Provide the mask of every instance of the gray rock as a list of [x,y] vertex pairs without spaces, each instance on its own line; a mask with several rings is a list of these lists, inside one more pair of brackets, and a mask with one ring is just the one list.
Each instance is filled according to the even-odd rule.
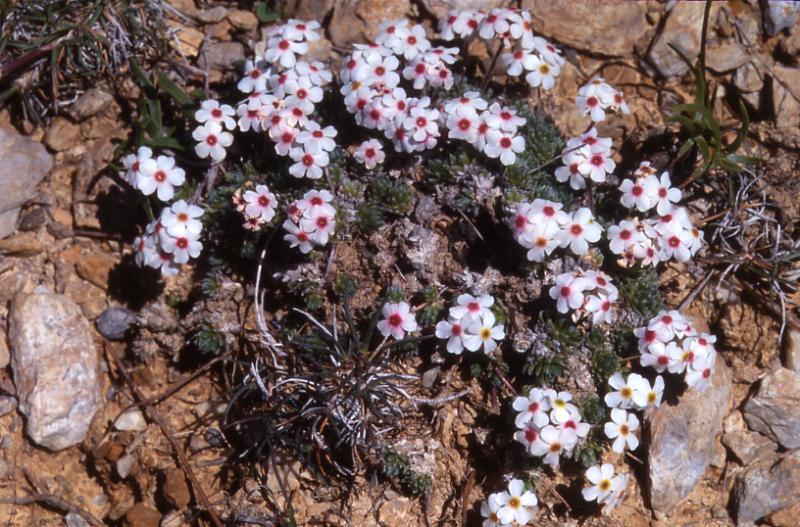
[[36,185],[47,175],[53,164],[52,157],[42,145],[9,129],[0,128],[0,180],[0,239],[12,233],[19,213],[19,208],[34,195]]
[[800,124],[800,68],[793,68],[785,67],[777,64],[772,67],[771,72],[773,76],[772,81],[772,103],[774,111],[775,123],[778,128],[787,128],[794,132]]
[[84,518],[79,515],[75,513],[68,513],[64,518],[64,527],[90,527],[90,525]]
[[743,93],[750,93],[760,91],[764,85],[764,81],[763,77],[756,66],[751,63],[747,63],[736,69],[733,75],[732,80],[735,87]]
[[672,44],[679,48],[691,59],[695,59],[699,55],[704,6],[705,2],[677,2],[672,7],[662,31],[656,38],[648,54],[648,60],[663,77],[681,76],[688,71],[688,67],[679,56],[668,44]]
[[4,416],[15,411],[17,407],[16,399],[12,397],[8,396],[0,396],[0,417]]
[[124,431],[142,431],[146,429],[147,425],[144,416],[140,410],[136,408],[127,411],[122,414],[115,420],[114,425],[117,430]]
[[94,88],[85,93],[73,104],[69,107],[68,112],[71,117],[77,121],[85,120],[98,114],[108,107],[113,103],[114,99],[112,95],[98,88]]
[[784,368],[780,368],[761,380],[758,390],[744,405],[744,416],[747,423],[750,428],[769,437],[785,448],[790,449],[800,448],[800,373]]
[[775,0],[765,0],[761,2],[764,9],[764,23],[766,34],[770,37],[785,29],[792,27],[795,23],[800,13],[800,3],[795,0],[785,0],[781,1]]
[[79,443],[84,439],[91,420],[102,403],[98,354],[93,341],[91,328],[77,304],[66,296],[49,293],[34,294],[17,294],[11,302],[8,320],[8,338],[11,350],[11,363],[20,411],[26,418],[26,432],[35,443],[54,451],[60,450]]
[[736,431],[726,432],[722,437],[722,442],[744,466],[748,465],[753,461],[765,455],[776,452],[776,445],[764,436],[758,433],[745,430],[734,430]]
[[717,73],[722,73],[734,70],[749,62],[750,58],[742,46],[737,41],[727,41],[718,46],[708,48],[706,55],[706,64],[708,68]]
[[716,437],[722,430],[723,420],[731,405],[732,384],[730,370],[718,355],[715,373],[710,386],[706,391],[686,390],[677,405],[669,406],[665,404],[653,412],[649,422],[651,442],[648,453],[649,486],[651,506],[658,513],[667,514],[684,498],[688,495],[700,479],[715,455]]
[[228,15],[228,11],[225,7],[221,6],[217,6],[215,7],[202,10],[196,13],[196,18],[202,22],[207,24],[220,22]]
[[800,492],[800,450],[795,450],[782,455],[775,455],[762,459],[757,463],[748,467],[738,478],[734,488],[734,495],[736,506],[738,525],[748,525],[768,515],[797,503]]
[[124,338],[128,330],[137,321],[137,315],[131,310],[121,307],[109,307],[101,313],[96,322],[98,330],[103,337],[112,340],[120,340]]
[[234,67],[234,62],[242,60],[245,58],[244,46],[237,42],[217,42],[209,45],[201,51],[199,62],[199,67],[211,70],[227,71]]
[[10,355],[7,343],[5,328],[0,325],[0,369],[4,369],[10,362]]
[[800,372],[800,329],[796,328],[790,326],[786,333],[784,356],[784,364],[789,369],[796,372]]

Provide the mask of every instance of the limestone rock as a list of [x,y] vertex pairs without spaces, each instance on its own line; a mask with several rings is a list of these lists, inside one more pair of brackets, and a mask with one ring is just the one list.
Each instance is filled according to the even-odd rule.
[[576,2],[572,0],[524,0],[521,8],[530,10],[533,14],[533,33],[577,49],[607,56],[626,56],[632,53],[637,42],[645,38],[652,28],[647,22],[648,2],[629,2],[622,0],[615,0],[599,2]]
[[129,328],[136,322],[137,318],[136,314],[131,310],[121,307],[109,307],[101,313],[96,322],[98,330],[105,338],[112,340],[120,340],[124,338]]
[[784,360],[785,366],[789,369],[800,373],[800,329],[790,326],[787,331],[786,336],[786,343],[784,355]]
[[761,2],[764,8],[764,23],[767,36],[773,36],[785,29],[791,28],[797,20],[800,13],[800,4],[795,0],[769,0]]
[[124,519],[124,523],[125,527],[159,527],[161,515],[158,511],[143,503],[137,503],[130,508],[126,513]]
[[107,289],[109,275],[118,262],[117,258],[111,256],[100,252],[93,251],[81,257],[76,263],[75,268],[78,276],[94,285],[103,289]]
[[744,405],[744,416],[750,428],[771,438],[785,448],[790,449],[800,448],[800,373],[784,368],[780,368],[761,380],[758,390]]
[[770,456],[747,468],[738,478],[734,488],[734,495],[736,506],[738,525],[747,525],[775,512],[796,504],[800,493],[800,450],[794,450],[783,455]]
[[366,39],[371,40],[377,33],[378,25],[386,20],[402,18],[409,16],[411,9],[411,4],[409,0],[388,1],[384,0],[360,0],[356,1],[344,0],[339,0],[334,3],[332,18],[328,26],[330,34],[330,38],[334,45],[342,47],[348,47],[355,43],[361,43]]
[[256,30],[259,22],[257,17],[250,11],[234,9],[229,11],[227,15],[228,20],[234,28],[248,32]]
[[753,461],[767,454],[775,452],[776,448],[775,444],[764,436],[758,433],[745,430],[735,430],[737,431],[726,432],[721,439],[723,443],[744,466],[748,465]]
[[12,300],[8,320],[8,338],[11,349],[13,375],[21,414],[26,415],[26,432],[34,442],[51,450],[57,451],[79,443],[84,439],[91,420],[102,403],[99,362],[90,327],[77,305],[67,297],[51,293],[27,294],[20,293]]
[[663,405],[654,412],[649,421],[651,442],[648,453],[649,488],[651,505],[656,512],[668,514],[680,501],[688,495],[700,479],[715,455],[716,436],[722,431],[723,420],[731,405],[732,380],[730,371],[722,358],[718,356],[715,373],[710,386],[706,391],[687,390],[675,406]]
[[0,128],[0,180],[0,239],[8,236],[13,230],[19,211],[19,207],[33,197],[36,185],[46,176],[52,167],[53,162],[51,156],[41,144],[19,134],[12,129]]
[[114,422],[114,426],[117,430],[124,431],[142,431],[146,429],[147,425],[144,416],[140,410],[136,408],[127,411],[120,415]]
[[68,112],[71,117],[77,121],[85,120],[98,114],[107,108],[113,103],[114,99],[112,95],[98,88],[95,88],[88,91],[83,95],[73,104],[69,107]]
[[699,55],[704,8],[705,2],[676,2],[668,14],[666,22],[661,32],[656,38],[648,54],[648,60],[658,71],[661,76],[666,77],[680,76],[687,72],[688,68],[677,53],[669,47],[670,43],[682,50],[691,60]]
[[45,145],[57,152],[67,150],[80,142],[81,137],[80,126],[62,117],[56,117],[53,121],[45,134],[44,141]]
[[208,68],[209,70],[226,71],[230,70],[234,68],[234,62],[244,59],[245,55],[244,46],[237,42],[217,42],[206,46],[200,56],[199,65],[202,68]]
[[742,46],[738,42],[730,40],[725,42],[718,46],[708,48],[706,54],[706,64],[708,68],[717,73],[722,73],[734,70],[749,62],[750,59]]
[[422,0],[421,4],[438,19],[445,17],[450,11],[477,10],[482,10],[485,12],[497,7],[501,7],[506,3],[501,0]]
[[775,114],[775,124],[780,128],[795,128],[800,126],[800,68],[790,68],[775,64],[771,70],[774,76],[772,80],[772,101]]
[[191,494],[182,469],[176,468],[167,472],[164,480],[163,489],[164,497],[177,509],[182,510],[188,505],[191,500]]

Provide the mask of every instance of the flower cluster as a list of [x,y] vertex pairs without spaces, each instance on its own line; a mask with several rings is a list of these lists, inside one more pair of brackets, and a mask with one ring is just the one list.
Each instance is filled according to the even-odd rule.
[[487,13],[472,10],[452,11],[438,23],[442,40],[453,40],[458,37],[465,41],[480,38],[493,45],[497,44],[500,62],[509,76],[518,77],[524,74],[526,82],[532,87],[540,87],[549,91],[555,84],[555,80],[564,64],[564,60],[559,51],[542,37],[535,36],[532,30],[531,14],[527,11],[504,8],[494,8]]
[[519,202],[509,222],[513,230],[515,240],[528,250],[527,257],[530,261],[542,262],[558,247],[567,248],[576,255],[584,255],[589,251],[589,243],[595,243],[600,240],[602,228],[596,221],[590,209],[583,207],[571,214],[564,211],[561,203],[536,198],[533,202]]
[[607,463],[590,467],[586,472],[586,479],[590,484],[582,489],[582,495],[586,501],[596,501],[603,506],[603,511],[607,513],[614,509],[623,499],[629,478],[629,474],[623,474],[615,475],[615,471],[613,465]]
[[629,113],[629,109],[624,100],[622,92],[614,88],[610,85],[601,77],[595,77],[578,90],[578,95],[576,99],[576,105],[580,115],[589,115],[593,122],[605,121],[606,112],[620,112],[624,114]]
[[195,112],[195,118],[199,125],[193,130],[192,137],[198,142],[195,146],[195,153],[201,158],[210,158],[214,163],[218,163],[226,158],[226,148],[233,143],[233,136],[229,131],[235,130],[237,122],[233,119],[235,112],[231,106],[224,104],[220,105],[218,101],[210,99],[201,103],[201,108]]
[[563,183],[568,181],[571,188],[578,190],[586,188],[586,178],[596,183],[606,182],[606,176],[614,171],[616,164],[612,158],[612,142],[610,138],[599,137],[596,128],[592,127],[589,131],[579,137],[569,139],[562,153],[562,166],[556,169],[555,176],[558,181]]
[[580,438],[585,438],[589,433],[590,425],[582,421],[582,417],[577,407],[571,401],[573,396],[567,391],[557,392],[551,389],[532,388],[527,396],[517,396],[513,402],[513,407],[518,413],[515,420],[515,425],[519,429],[514,435],[514,439],[523,444],[530,455],[543,458],[543,462],[555,468],[559,465],[561,454],[571,454]]
[[151,149],[144,146],[139,148],[135,154],[129,154],[123,158],[123,165],[126,170],[125,178],[130,185],[138,189],[146,196],[156,193],[159,200],[166,202],[170,201],[174,196],[174,187],[183,185],[185,181],[185,174],[184,170],[176,166],[174,157],[161,155],[155,158]]
[[641,163],[634,175],[634,179],[625,179],[620,186],[621,196],[620,201],[623,206],[645,212],[655,208],[658,216],[641,220],[637,218],[626,219],[609,228],[609,236],[610,248],[613,253],[621,255],[622,261],[628,265],[632,265],[639,261],[642,265],[656,266],[659,262],[671,259],[686,262],[701,249],[703,241],[703,232],[693,226],[687,210],[683,207],[675,205],[682,197],[681,190],[672,187],[669,175],[666,171],[659,178],[650,163],[645,161]]
[[613,284],[609,275],[601,271],[589,271],[578,270],[561,274],[556,277],[555,283],[549,290],[549,296],[557,302],[557,310],[564,315],[571,310],[575,311],[576,320],[585,317],[591,319],[592,324],[613,322],[614,316],[614,304],[618,298],[618,289]]
[[287,232],[283,238],[293,247],[298,247],[303,254],[307,254],[316,246],[323,246],[327,244],[335,229],[336,219],[336,210],[331,204],[333,197],[331,193],[326,190],[312,190],[305,193],[302,199],[289,205],[287,213],[288,218],[284,222],[282,226]]
[[276,213],[277,201],[275,196],[266,185],[256,185],[255,190],[249,189],[247,190],[239,189],[233,194],[232,199],[237,210],[243,214],[245,221],[243,225],[245,229],[256,231],[273,219]]
[[202,250],[202,244],[199,240],[202,229],[200,218],[204,212],[202,208],[189,204],[182,199],[161,210],[160,217],[148,224],[145,233],[134,240],[135,260],[138,266],[147,266],[161,270],[162,274],[168,276],[178,274],[178,264],[187,263],[190,258],[197,258]]
[[634,334],[638,337],[638,345],[641,356],[640,362],[643,367],[652,367],[659,373],[684,374],[685,383],[690,387],[702,391],[708,387],[712,376],[715,370],[716,352],[714,345],[716,337],[708,333],[698,332],[690,322],[677,310],[661,312],[649,321],[647,325],[634,330]]
[[450,308],[448,320],[441,321],[436,325],[435,333],[438,338],[447,340],[446,350],[454,354],[461,354],[465,348],[470,351],[477,351],[482,348],[485,354],[491,354],[497,347],[497,343],[505,338],[504,324],[497,324],[496,317],[490,308],[494,303],[494,298],[488,294],[477,297],[467,294],[457,296],[457,305]]
[[481,506],[481,513],[484,519],[481,527],[508,527],[512,525],[523,526],[528,524],[533,519],[534,515],[530,509],[535,508],[538,504],[538,499],[532,490],[526,490],[524,482],[518,479],[512,479],[509,483],[507,491],[491,494]]
[[382,310],[383,319],[377,323],[377,328],[384,337],[392,337],[399,340],[405,337],[406,332],[413,332],[417,331],[418,327],[414,314],[411,313],[409,304],[405,302],[399,302],[397,303],[387,303],[383,305]]

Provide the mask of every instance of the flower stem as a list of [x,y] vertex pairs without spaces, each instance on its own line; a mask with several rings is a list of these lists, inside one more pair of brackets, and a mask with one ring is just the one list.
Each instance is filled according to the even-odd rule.
[[495,66],[501,52],[504,46],[502,40],[501,40],[492,58],[488,69],[484,77],[481,87],[481,93],[485,92],[486,88],[487,88],[491,78]]

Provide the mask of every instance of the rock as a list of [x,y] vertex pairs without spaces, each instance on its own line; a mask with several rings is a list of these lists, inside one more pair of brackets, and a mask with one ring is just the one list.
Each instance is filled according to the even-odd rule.
[[123,479],[127,478],[130,474],[135,461],[132,455],[126,453],[117,459],[115,465],[116,471],[119,477]]
[[333,8],[334,6],[334,0],[297,0],[293,17],[303,20],[315,20],[322,23]]
[[744,404],[744,416],[750,428],[769,437],[785,448],[790,449],[800,448],[800,373],[784,368],[780,368],[761,380],[757,392]]
[[28,256],[32,256],[42,252],[43,247],[40,241],[32,233],[21,233],[4,239],[0,239],[0,255],[7,256],[23,257]]
[[791,28],[795,23],[800,13],[800,4],[795,0],[770,0],[761,2],[764,9],[764,23],[766,34],[770,37],[785,29]]
[[786,343],[784,353],[784,362],[787,369],[800,373],[800,329],[790,326],[789,326],[786,333]]
[[0,324],[0,369],[4,369],[10,362],[10,354],[8,349],[5,328]]
[[88,119],[100,113],[112,104],[114,100],[112,95],[98,88],[95,88],[88,91],[78,99],[75,103],[71,105],[67,111],[74,120],[79,121]]
[[364,39],[372,40],[377,33],[377,28],[380,23],[386,20],[405,18],[411,11],[411,5],[409,0],[400,0],[389,2],[382,0],[358,0],[357,2],[342,0],[335,1],[332,18],[328,27],[333,44],[342,47],[348,47],[355,43],[361,43]]
[[[666,22],[661,32],[656,38],[648,54],[648,60],[657,70],[660,75],[666,78],[682,75],[688,71],[688,67],[676,52],[669,47],[669,42],[682,50],[691,59],[695,59],[699,54],[704,7],[705,2],[676,2],[668,13]],[[712,8],[712,15],[710,19],[715,20]]]
[[162,489],[164,496],[176,509],[181,510],[185,508],[191,501],[191,494],[182,469],[175,468],[167,472],[165,478]]
[[633,53],[634,48],[639,41],[645,38],[652,29],[645,19],[649,8],[647,2],[629,2],[618,0],[599,2],[576,2],[572,0],[524,0],[521,8],[530,10],[533,14],[532,22],[534,33],[561,44],[584,51],[609,56],[627,56]]
[[34,231],[46,224],[49,218],[46,207],[33,207],[22,216],[19,223],[19,230],[24,232],[27,231]]
[[737,68],[732,77],[732,81],[735,87],[740,91],[744,93],[750,93],[760,91],[764,85],[764,81],[763,77],[756,66],[750,62]]
[[94,285],[103,289],[107,289],[108,285],[108,278],[111,271],[118,262],[116,258],[100,252],[92,252],[85,255],[78,260],[75,267],[78,276],[86,280]]
[[222,6],[217,6],[210,8],[201,10],[195,14],[195,18],[206,24],[210,24],[219,22],[226,18],[228,12],[226,8]]
[[102,403],[99,360],[91,334],[91,328],[76,304],[66,296],[49,293],[29,294],[19,293],[12,300],[8,317],[8,338],[11,350],[13,376],[21,413],[27,417],[26,432],[35,443],[54,451],[60,450],[82,442],[91,420]]
[[799,502],[791,506],[780,510],[770,515],[767,519],[768,524],[774,527],[797,527],[797,520],[800,515],[800,502]]
[[37,185],[48,173],[52,167],[53,163],[52,157],[42,145],[10,129],[0,128],[0,180],[0,240],[13,232],[20,206],[33,197]]
[[255,31],[258,26],[258,19],[252,12],[238,9],[233,9],[228,12],[227,17],[228,20],[234,28],[246,32]]
[[122,414],[115,420],[114,425],[117,430],[124,431],[135,431],[137,432],[145,430],[147,426],[144,416],[140,410],[134,408],[127,411]]
[[136,314],[132,311],[128,309],[120,307],[109,307],[103,311],[96,321],[96,326],[103,337],[112,340],[119,340],[124,339],[129,328],[136,322],[137,318]]
[[800,492],[800,450],[795,450],[782,455],[776,455],[768,457],[749,467],[739,476],[734,487],[734,495],[738,525],[747,525],[775,512],[797,503]]
[[715,454],[716,437],[722,430],[723,420],[731,404],[732,381],[730,371],[722,358],[718,355],[715,373],[709,388],[704,392],[688,389],[675,406],[663,405],[652,413],[649,423],[651,442],[648,453],[649,488],[651,507],[658,513],[668,514],[680,501],[688,495],[703,475]]
[[161,519],[161,515],[158,511],[143,503],[137,503],[130,508],[126,513],[124,519],[124,527],[158,527]]
[[228,71],[234,68],[234,62],[242,60],[245,58],[244,46],[237,42],[217,42],[211,44],[204,48],[199,60],[199,66],[205,69],[223,71]]
[[67,119],[62,117],[56,117],[51,124],[46,133],[44,139],[45,145],[57,152],[67,150],[78,144],[81,139],[80,126],[71,122]]
[[719,46],[707,48],[706,57],[706,64],[708,68],[717,73],[723,73],[734,70],[749,62],[750,59],[744,49],[738,42],[732,40],[726,42]]
[[503,0],[422,0],[421,4],[438,19],[444,18],[450,11],[475,10],[483,10],[485,13],[494,8],[504,6]]
[[788,68],[777,64],[772,67],[772,72],[774,76],[772,80],[773,106],[775,113],[775,123],[778,128],[795,128],[800,125],[800,68]]
[[170,45],[177,51],[188,58],[196,57],[205,37],[204,33],[191,26],[183,26],[181,23],[168,19],[167,24],[174,33],[176,38],[170,39]]
[[84,518],[79,515],[75,513],[69,513],[64,516],[64,527],[90,527],[90,525]]
[[747,466],[753,461],[765,455],[776,452],[776,445],[764,436],[758,433],[745,430],[735,430],[737,431],[726,432],[722,437],[722,442],[743,465]]
[[10,396],[0,396],[0,417],[4,416],[11,413],[15,411],[17,407],[16,399]]

